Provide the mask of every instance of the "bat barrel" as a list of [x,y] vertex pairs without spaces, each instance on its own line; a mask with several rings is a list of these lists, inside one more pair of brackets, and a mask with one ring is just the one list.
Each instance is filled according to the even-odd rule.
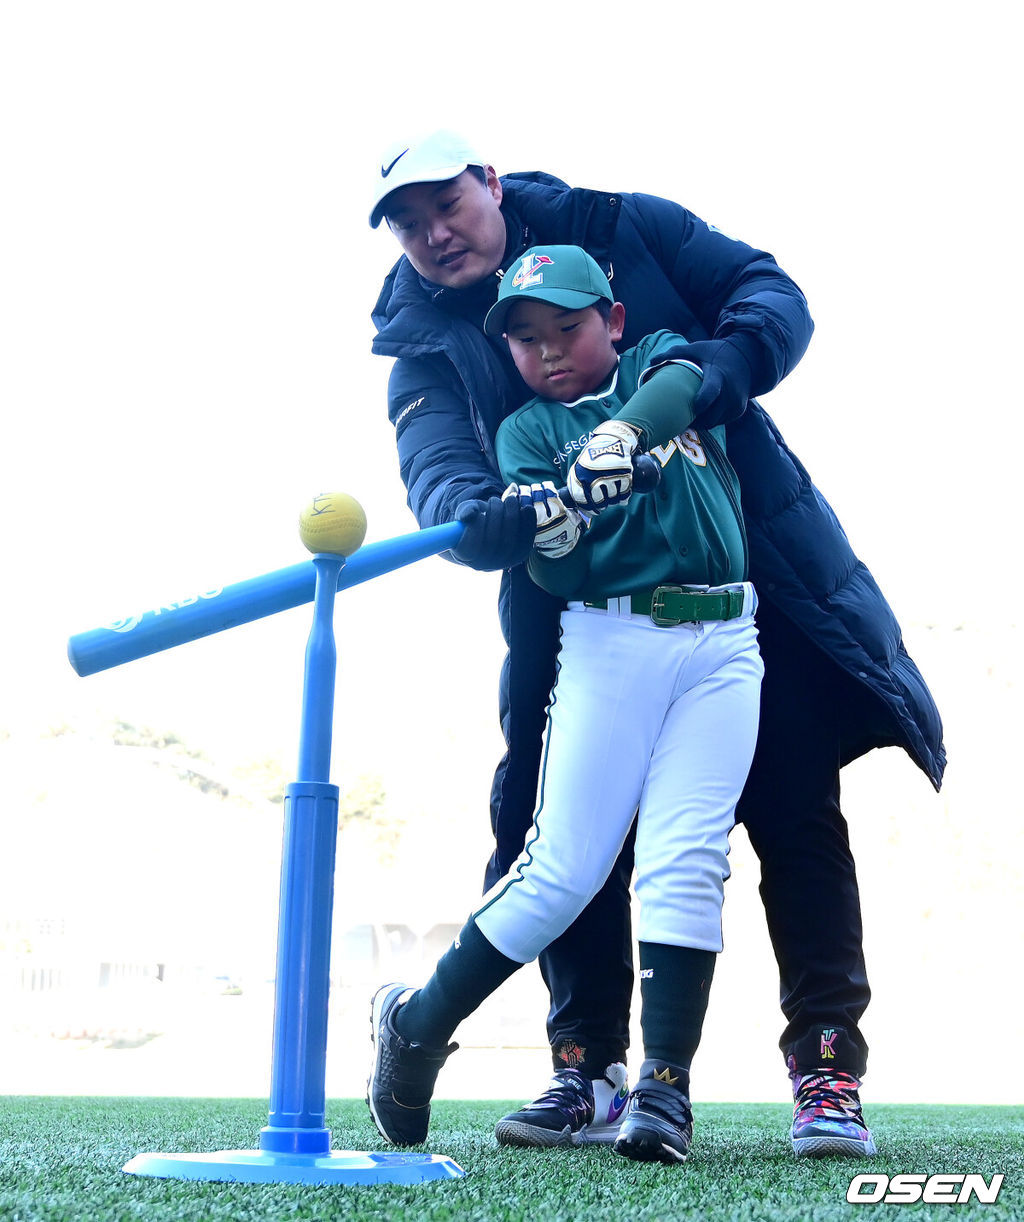
[[[316,583],[314,564],[311,560],[198,595],[72,636],[68,642],[68,658],[73,669],[83,677],[313,601]],[[364,546],[343,565],[338,582],[339,591],[458,545],[465,526],[455,521]]]
[[[70,637],[67,649],[70,664],[77,674],[83,677],[314,601],[316,582],[314,565],[311,560],[140,613]],[[456,547],[465,528],[462,523],[451,522],[364,546],[341,568],[337,589],[345,589],[440,552]],[[634,464],[634,489],[639,492],[651,491],[660,482],[660,465],[647,454],[638,456]],[[558,494],[566,501],[569,495],[563,488]]]

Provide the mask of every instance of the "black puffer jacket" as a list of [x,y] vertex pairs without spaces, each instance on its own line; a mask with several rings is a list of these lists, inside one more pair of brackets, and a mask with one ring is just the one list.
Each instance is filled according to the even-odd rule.
[[[767,254],[724,236],[678,205],[656,197],[573,189],[543,173],[505,177],[503,204],[509,237],[504,266],[530,244],[581,244],[611,273],[614,295],[627,306],[623,349],[657,328],[669,328],[693,341],[745,332],[758,338],[763,364],[755,373],[754,393],[766,393],[801,359],[813,327],[802,293]],[[876,746],[902,745],[938,789],[945,764],[941,720],[927,686],[904,647],[898,622],[867,568],[854,554],[833,512],[764,410],[752,399],[742,417],[728,423],[728,453],[740,477],[752,576],[761,599],[770,601],[876,700],[863,700],[863,727],[853,737],[848,759]],[[374,312],[376,353],[397,358],[390,380],[389,405],[410,506],[422,528],[449,520],[462,500],[502,491],[492,447],[499,421],[529,396],[500,344],[485,337],[478,324],[497,292],[497,279],[463,294],[430,286],[403,257],[389,274]],[[503,576],[500,609],[509,652],[502,684],[502,716],[509,753],[496,781],[495,804],[511,797],[532,803],[540,729],[553,672],[558,604],[536,593],[521,566]],[[696,427],[717,422],[698,418]]]

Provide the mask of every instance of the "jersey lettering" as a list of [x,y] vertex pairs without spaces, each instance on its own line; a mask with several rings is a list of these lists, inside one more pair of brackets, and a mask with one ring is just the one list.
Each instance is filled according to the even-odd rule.
[[703,467],[707,464],[706,454],[700,442],[699,436],[693,429],[687,429],[683,434],[675,439],[683,453],[696,465]]
[[698,434],[693,429],[688,429],[682,434],[675,437],[666,444],[652,447],[649,452],[653,455],[664,469],[673,453],[678,451],[696,465],[702,467],[707,466],[707,458]]
[[[681,454],[697,466],[704,468],[707,464],[707,456],[697,431],[693,429],[688,429],[664,444],[650,447],[649,452],[659,463],[662,468],[666,466],[675,452]],[[561,451],[554,452],[552,459],[557,470],[562,471],[566,468],[567,461],[572,460],[575,452],[582,450],[590,439],[590,433],[584,433],[579,438],[564,442]]]
[[563,455],[570,455],[580,450],[586,445],[590,438],[590,432],[581,434],[579,438],[565,442],[560,453],[555,453],[555,461],[561,467],[563,460]]

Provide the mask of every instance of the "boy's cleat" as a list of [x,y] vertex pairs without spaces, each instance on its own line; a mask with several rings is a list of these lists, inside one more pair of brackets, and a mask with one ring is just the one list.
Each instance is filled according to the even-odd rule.
[[388,984],[379,989],[373,998],[371,1010],[371,1039],[374,1050],[374,1060],[367,1086],[367,1103],[377,1129],[387,1140],[397,1145],[412,1145],[425,1141],[428,1130],[431,1098],[438,1073],[447,1058],[459,1045],[452,1044],[446,1048],[429,1048],[401,1037],[393,1026],[394,1014],[415,990],[401,984]]
[[790,1069],[794,1098],[794,1115],[791,1137],[795,1155],[803,1157],[842,1156],[866,1157],[876,1154],[876,1148],[870,1131],[863,1119],[859,1095],[860,1080],[853,1075],[838,1071],[816,1071],[802,1075],[790,1060]]
[[670,1164],[685,1162],[692,1140],[693,1125],[690,1102],[681,1085],[688,1085],[687,1076],[679,1072],[677,1084],[652,1077],[641,1076],[629,1098],[627,1110],[613,1148],[614,1152],[637,1161],[655,1161]]
[[522,1147],[578,1146],[591,1143],[609,1143],[615,1140],[628,1097],[627,1072],[624,1064],[614,1063],[606,1069],[604,1077],[592,1081],[576,1069],[568,1068],[555,1071],[547,1089],[541,1096],[521,1109],[504,1117],[495,1127],[495,1135],[499,1144]]

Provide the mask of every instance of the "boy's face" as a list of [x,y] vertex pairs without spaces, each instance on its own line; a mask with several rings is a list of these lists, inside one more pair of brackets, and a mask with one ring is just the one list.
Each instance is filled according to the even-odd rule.
[[529,388],[542,397],[563,402],[571,402],[602,387],[615,367],[617,355],[613,344],[622,338],[625,314],[622,303],[614,303],[607,322],[593,305],[579,310],[569,310],[538,301],[525,299],[516,304],[508,313],[506,336],[514,363]]
[[500,209],[503,187],[491,167],[485,167],[487,181],[483,183],[469,170],[450,180],[438,183],[413,183],[396,191],[388,198],[385,214],[389,226],[416,270],[431,282],[448,288],[463,289],[483,280],[500,266],[506,242],[505,222]]

